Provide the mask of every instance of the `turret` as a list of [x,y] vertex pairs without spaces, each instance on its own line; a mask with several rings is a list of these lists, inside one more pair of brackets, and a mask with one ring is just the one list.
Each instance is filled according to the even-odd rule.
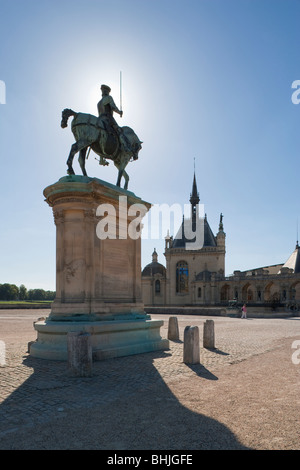
[[152,254],[152,262],[157,262],[158,258],[158,257],[155,247],[154,250]]
[[169,231],[168,229],[167,236],[165,238],[165,250],[172,248],[172,243],[173,237],[169,235]]

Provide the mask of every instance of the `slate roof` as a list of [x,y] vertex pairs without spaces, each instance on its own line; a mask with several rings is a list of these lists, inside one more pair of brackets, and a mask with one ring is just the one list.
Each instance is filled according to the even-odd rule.
[[[192,223],[192,219],[185,219],[182,223],[174,239],[173,243],[172,248],[185,248],[187,243],[192,243],[193,241],[185,236],[184,230],[184,226],[190,228]],[[204,235],[203,247],[216,247],[217,245],[216,239],[210,227],[206,217],[200,221],[203,223]]]
[[282,267],[282,268],[286,268],[293,269],[294,271],[294,273],[300,273],[300,249],[297,241],[296,247],[295,249],[286,262]]

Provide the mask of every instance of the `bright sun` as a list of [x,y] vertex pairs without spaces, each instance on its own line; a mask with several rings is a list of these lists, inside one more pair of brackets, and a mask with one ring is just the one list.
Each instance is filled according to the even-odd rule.
[[87,94],[87,108],[90,113],[96,115],[98,114],[97,109],[97,105],[100,100],[101,100],[101,94],[100,85],[98,84],[90,88],[89,92]]

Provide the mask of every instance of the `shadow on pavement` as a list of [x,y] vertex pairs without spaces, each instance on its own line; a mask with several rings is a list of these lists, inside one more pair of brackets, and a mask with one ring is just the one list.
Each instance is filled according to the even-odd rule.
[[229,356],[230,354],[217,348],[206,348],[206,349],[219,355]]
[[208,380],[218,380],[218,377],[211,373],[207,368],[200,364],[193,364],[195,365],[186,364],[186,366],[190,368],[197,376],[204,378]]
[[[25,355],[20,371],[26,366],[32,369],[32,373],[0,406],[0,449],[53,449],[138,450],[159,450],[246,449],[228,428],[216,420],[188,409],[180,403],[180,397],[176,397],[165,383],[159,370],[166,370],[170,377],[169,368],[170,353],[166,352],[155,352],[97,362],[93,363],[93,376],[89,378],[74,378],[67,376],[67,362],[41,360]],[[217,381],[217,377],[200,364],[189,367],[202,380]]]

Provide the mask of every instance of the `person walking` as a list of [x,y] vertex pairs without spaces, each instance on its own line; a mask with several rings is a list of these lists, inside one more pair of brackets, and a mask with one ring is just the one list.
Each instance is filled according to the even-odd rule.
[[247,311],[246,304],[244,304],[242,308],[242,314],[241,318],[247,318]]

